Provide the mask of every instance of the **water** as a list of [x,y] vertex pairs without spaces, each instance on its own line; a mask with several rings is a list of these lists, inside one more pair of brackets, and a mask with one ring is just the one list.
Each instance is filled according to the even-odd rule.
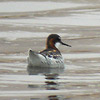
[[[71,1],[65,0],[53,0],[55,1],[47,0],[28,0],[30,1],[24,0],[21,1],[17,0],[6,0],[4,1],[0,0],[0,100],[99,100],[100,98],[100,26],[100,1],[98,0],[92,1],[94,0],[69,0]],[[35,51],[41,50],[45,48],[45,44],[46,38],[50,33],[55,33],[60,35],[65,43],[72,45],[72,48],[68,48],[61,45],[59,48],[62,54],[66,66],[64,69],[56,68],[27,68],[27,63],[28,51],[30,48]]]

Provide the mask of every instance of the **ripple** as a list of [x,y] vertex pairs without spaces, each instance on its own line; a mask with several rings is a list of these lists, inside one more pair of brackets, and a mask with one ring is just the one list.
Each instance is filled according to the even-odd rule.
[[100,58],[100,53],[74,53],[70,54],[63,54],[63,57],[66,59],[83,59],[96,58]]
[[16,1],[18,2],[0,2],[0,12],[22,12],[37,11],[52,10],[56,9],[69,8],[81,6],[85,6],[87,4],[83,4],[69,3],[60,3],[56,2],[58,3],[54,2],[29,2],[31,1],[27,2],[25,2],[19,1],[21,2]]

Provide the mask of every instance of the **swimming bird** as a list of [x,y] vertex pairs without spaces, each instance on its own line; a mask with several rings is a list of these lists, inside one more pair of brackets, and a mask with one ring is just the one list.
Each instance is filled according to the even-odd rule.
[[57,68],[55,67],[63,68],[64,66],[64,61],[62,56],[59,50],[58,49],[57,45],[60,44],[70,47],[72,46],[67,44],[66,44],[61,41],[61,37],[59,35],[55,34],[50,34],[47,38],[46,45],[46,49],[43,50],[39,52],[37,52],[30,50],[29,53],[28,62],[28,66],[35,67],[44,67]]

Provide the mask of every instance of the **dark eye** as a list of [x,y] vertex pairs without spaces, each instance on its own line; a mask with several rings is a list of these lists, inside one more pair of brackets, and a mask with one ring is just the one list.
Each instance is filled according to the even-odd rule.
[[61,37],[58,37],[58,40],[61,40]]

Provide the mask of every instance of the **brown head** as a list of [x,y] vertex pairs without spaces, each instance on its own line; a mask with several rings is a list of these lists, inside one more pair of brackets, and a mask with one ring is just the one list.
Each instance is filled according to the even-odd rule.
[[71,47],[70,45],[66,44],[61,41],[61,37],[59,35],[55,34],[52,34],[48,36],[46,44],[46,48],[50,48],[57,49],[56,45],[58,44],[58,43],[66,46]]

